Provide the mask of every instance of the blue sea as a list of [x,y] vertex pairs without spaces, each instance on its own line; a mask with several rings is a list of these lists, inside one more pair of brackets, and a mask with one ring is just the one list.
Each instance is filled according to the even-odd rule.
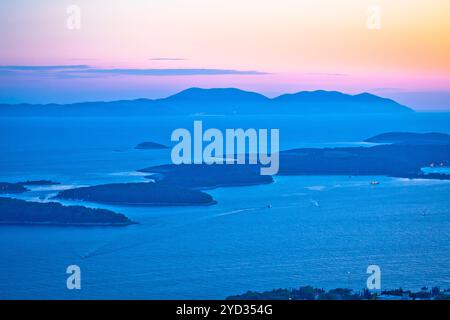
[[[375,264],[381,267],[383,289],[399,288],[416,289],[426,286],[450,287],[450,181],[414,180],[384,177],[312,176],[276,176],[274,184],[254,186],[219,188],[207,191],[218,201],[217,205],[206,207],[154,207],[150,208],[110,206],[78,202],[64,202],[108,209],[125,214],[140,224],[124,227],[0,226],[0,299],[111,299],[220,299],[249,290],[259,291],[308,285],[325,288],[347,287],[359,290],[366,286],[366,267]],[[205,128],[280,128],[281,150],[299,147],[349,146],[371,146],[363,140],[379,133],[394,131],[431,132],[450,133],[450,113],[415,113],[402,115],[340,116],[235,116],[124,118],[0,118],[0,182],[46,179],[61,182],[61,185],[31,187],[32,191],[14,196],[26,200],[44,201],[64,188],[113,182],[146,181],[136,170],[153,165],[170,163],[170,150],[136,150],[133,146],[144,141],[153,141],[169,145],[171,131],[181,127],[191,129],[195,120],[202,120]],[[66,285],[68,265],[80,265],[83,284],[81,290],[67,290]],[[380,185],[370,185],[373,180],[379,181]]]

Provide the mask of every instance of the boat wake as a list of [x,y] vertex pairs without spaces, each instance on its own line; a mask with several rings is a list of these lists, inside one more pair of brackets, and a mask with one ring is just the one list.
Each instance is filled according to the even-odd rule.
[[239,214],[239,213],[255,211],[255,210],[262,209],[260,208],[248,208],[244,209],[239,209],[225,212],[215,215],[215,217],[225,216]]

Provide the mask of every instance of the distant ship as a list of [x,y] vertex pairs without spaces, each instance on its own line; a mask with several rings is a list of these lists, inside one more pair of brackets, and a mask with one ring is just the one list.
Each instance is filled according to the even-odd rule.
[[373,185],[378,185],[381,183],[379,181],[373,180],[375,181],[371,181],[370,184]]

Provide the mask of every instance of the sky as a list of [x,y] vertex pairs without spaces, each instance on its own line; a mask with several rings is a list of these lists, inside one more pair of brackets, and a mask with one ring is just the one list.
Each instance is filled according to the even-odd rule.
[[17,0],[0,2],[0,103],[67,103],[85,101],[165,97],[189,87],[233,87],[259,92],[270,97],[305,90],[336,90],[352,94],[368,92],[394,99],[418,110],[450,110],[450,0],[307,0],[96,0]]

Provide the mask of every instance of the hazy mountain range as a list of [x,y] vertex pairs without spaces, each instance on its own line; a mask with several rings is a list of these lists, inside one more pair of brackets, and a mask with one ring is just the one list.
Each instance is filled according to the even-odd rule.
[[367,93],[352,95],[334,91],[304,91],[293,94],[285,94],[272,99],[263,95],[234,88],[218,89],[212,89],[190,88],[163,99],[147,99],[125,100],[106,102],[88,102],[69,104],[49,104],[43,105],[21,104],[9,105],[0,103],[0,116],[17,115],[27,116],[31,115],[42,116],[133,116],[156,115],[199,115],[203,114],[212,115],[249,114],[321,114],[344,113],[392,113],[413,112],[413,110],[392,100]]

